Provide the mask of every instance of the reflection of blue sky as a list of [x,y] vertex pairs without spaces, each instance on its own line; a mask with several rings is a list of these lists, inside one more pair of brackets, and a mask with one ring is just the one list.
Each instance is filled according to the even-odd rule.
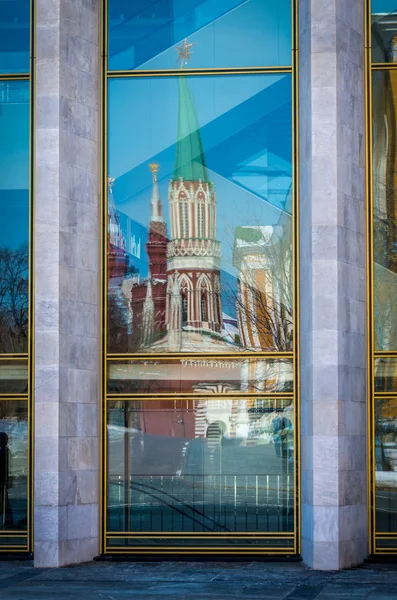
[[[276,225],[282,215],[291,184],[292,167],[291,80],[289,75],[244,75],[246,76],[189,77],[189,84],[197,111],[207,165],[217,193],[217,237],[222,247],[222,270],[236,275],[232,262],[235,227],[240,226]],[[115,177],[114,196],[118,210],[137,223],[139,227],[148,227],[150,217],[151,175],[148,168],[149,162],[157,162],[161,165],[159,185],[165,216],[168,222],[168,184],[173,175],[178,115],[178,92],[177,77],[166,78],[118,79],[109,81],[109,175]],[[142,277],[147,274],[147,262],[140,265]]]
[[372,13],[389,13],[396,12],[397,10],[397,0],[372,0]]
[[20,73],[29,71],[30,49],[30,29],[29,25],[30,15],[30,0],[11,0],[4,1],[0,0],[0,73]]
[[175,46],[188,36],[190,42],[196,44],[190,67],[223,67],[273,65],[291,65],[291,0],[133,0],[109,0],[109,69],[171,69],[176,67],[176,53]]
[[16,82],[0,83],[0,212],[1,216],[0,223],[0,246],[5,246],[15,249],[28,239],[28,205],[29,165],[29,105],[26,99],[29,89],[29,82]]

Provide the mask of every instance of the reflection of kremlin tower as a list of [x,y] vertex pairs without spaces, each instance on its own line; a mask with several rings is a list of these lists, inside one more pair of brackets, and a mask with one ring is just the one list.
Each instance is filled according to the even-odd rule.
[[124,236],[120,224],[113,195],[113,189],[114,179],[109,177],[108,182],[108,246],[107,250],[108,254],[108,278],[110,287],[118,287],[124,276],[128,265],[128,260],[126,252],[126,246]]
[[223,328],[220,289],[220,245],[216,238],[216,194],[213,185],[210,181],[205,161],[202,142],[196,113],[186,78],[182,76],[178,78],[179,93],[178,132],[174,177],[169,184],[169,196],[171,235],[167,248],[167,326],[170,346],[179,345],[181,329],[201,330],[218,334]]
[[163,211],[158,188],[157,175],[159,165],[153,163],[149,165],[153,179],[152,195],[150,203],[150,222],[146,249],[149,265],[149,273],[147,282],[133,286],[131,297],[131,309],[133,317],[134,328],[141,331],[139,343],[147,345],[159,338],[165,331],[165,325],[167,261],[166,257],[167,239],[167,228],[163,216]]

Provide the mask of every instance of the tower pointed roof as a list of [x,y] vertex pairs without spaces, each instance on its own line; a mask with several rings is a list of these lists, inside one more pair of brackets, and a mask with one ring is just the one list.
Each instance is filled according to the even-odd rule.
[[178,76],[178,129],[176,147],[176,156],[174,174],[174,179],[182,178],[188,181],[196,181],[200,179],[205,182],[210,183],[210,180],[206,164],[202,139],[196,111],[193,99],[185,76]]
[[149,168],[152,173],[153,183],[152,190],[152,194],[150,204],[150,221],[164,223],[163,210],[159,190],[157,178],[157,173],[160,167],[161,166],[155,163],[150,163]]

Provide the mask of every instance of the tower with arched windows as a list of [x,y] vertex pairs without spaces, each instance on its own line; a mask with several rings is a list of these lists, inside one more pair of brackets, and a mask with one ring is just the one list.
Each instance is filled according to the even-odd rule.
[[[178,129],[174,175],[169,185],[169,204],[171,235],[167,247],[167,327],[170,337],[176,330],[205,331],[219,335],[223,327],[220,287],[220,243],[216,239],[216,194],[214,185],[210,179],[206,165],[201,136],[194,103],[185,76],[178,77],[179,94]],[[176,301],[177,292],[180,298]]]

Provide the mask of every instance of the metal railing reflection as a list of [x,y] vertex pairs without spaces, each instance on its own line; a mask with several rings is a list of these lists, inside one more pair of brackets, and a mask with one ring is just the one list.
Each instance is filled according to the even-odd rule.
[[278,475],[205,475],[199,474],[178,476],[174,475],[143,475],[135,474],[129,477],[127,487],[122,476],[111,476],[108,483],[108,531],[155,532],[282,532],[293,531],[294,505],[294,480],[292,472]]

